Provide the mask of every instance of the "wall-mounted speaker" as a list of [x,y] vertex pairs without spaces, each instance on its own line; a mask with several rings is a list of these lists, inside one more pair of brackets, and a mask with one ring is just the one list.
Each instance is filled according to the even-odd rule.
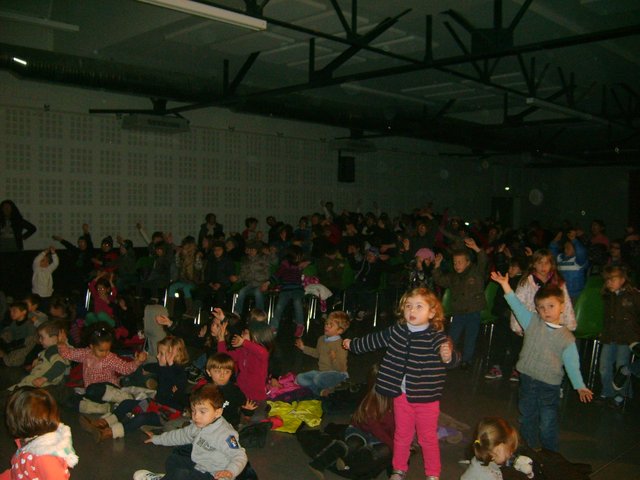
[[355,157],[349,156],[345,156],[339,155],[338,160],[338,182],[349,183],[355,182]]

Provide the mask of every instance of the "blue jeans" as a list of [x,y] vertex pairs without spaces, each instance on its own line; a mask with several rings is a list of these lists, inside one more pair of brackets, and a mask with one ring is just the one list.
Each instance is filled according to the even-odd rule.
[[609,398],[614,396],[618,393],[613,389],[612,382],[614,373],[619,367],[629,365],[631,354],[628,344],[619,344],[611,343],[609,344],[603,344],[599,361],[599,370],[602,386],[601,396]]
[[241,316],[243,312],[245,299],[249,296],[253,296],[255,300],[255,308],[260,310],[264,310],[264,293],[260,290],[260,286],[257,287],[245,286],[238,293],[238,297],[234,309],[234,313],[240,314]]
[[152,412],[144,412],[131,417],[127,415],[135,409],[140,404],[140,400],[123,400],[118,406],[113,413],[123,425],[124,429],[126,433],[137,430],[144,425],[157,426],[161,426],[162,424],[159,414]]
[[315,395],[319,396],[322,390],[335,387],[348,378],[348,374],[346,372],[332,371],[323,371],[313,370],[298,374],[296,378],[296,383],[301,386],[309,388]]
[[559,448],[558,408],[560,400],[560,391],[561,385],[552,385],[536,380],[525,374],[521,374],[520,379],[519,404],[520,416],[520,433],[527,444],[532,448],[542,447],[557,452]]
[[481,315],[481,312],[472,312],[470,313],[454,315],[450,328],[449,334],[456,347],[464,331],[464,349],[462,359],[463,362],[469,363],[473,360],[476,344],[477,337],[479,332]]
[[201,472],[195,469],[195,463],[191,460],[190,456],[185,456],[172,452],[165,462],[166,475],[162,478],[169,480],[211,480],[213,476],[209,473]]
[[294,290],[284,290],[279,293],[278,299],[272,321],[271,322],[271,327],[276,330],[278,329],[282,314],[289,302],[293,302],[294,316],[294,320],[297,325],[304,325],[304,315],[302,302],[304,297],[304,289],[296,289]]

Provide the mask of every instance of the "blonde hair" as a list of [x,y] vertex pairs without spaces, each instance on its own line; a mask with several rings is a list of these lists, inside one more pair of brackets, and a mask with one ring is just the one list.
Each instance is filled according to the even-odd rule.
[[486,417],[477,425],[475,439],[473,443],[473,449],[475,457],[485,465],[488,465],[493,459],[493,451],[499,444],[504,444],[512,454],[518,448],[519,438],[517,430],[504,419],[500,417]]
[[178,365],[186,365],[189,361],[189,356],[184,340],[178,337],[170,335],[166,337],[162,340],[158,342],[158,347],[163,346],[167,347],[170,350],[175,351],[174,363]]
[[423,287],[419,287],[406,292],[400,300],[397,313],[398,317],[398,322],[402,324],[406,323],[403,313],[405,304],[409,298],[416,297],[421,297],[429,307],[430,310],[434,312],[434,316],[429,321],[430,325],[437,331],[444,331],[444,311],[441,303],[437,296],[433,292],[428,289]]
[[565,282],[562,276],[558,270],[555,257],[549,249],[538,249],[533,253],[527,274],[522,276],[519,285],[526,285],[528,280],[528,276],[535,274],[535,265],[544,258],[548,258],[551,265],[551,270],[549,278],[546,283],[561,286],[563,286]]
[[235,362],[233,358],[229,355],[225,353],[219,352],[207,358],[206,371],[219,368],[229,370],[232,372],[235,370]]
[[268,318],[267,313],[263,310],[255,308],[249,312],[249,321],[266,322]]
[[326,323],[333,323],[340,329],[344,332],[349,328],[350,324],[350,320],[348,315],[343,311],[332,311],[329,315],[325,322]]

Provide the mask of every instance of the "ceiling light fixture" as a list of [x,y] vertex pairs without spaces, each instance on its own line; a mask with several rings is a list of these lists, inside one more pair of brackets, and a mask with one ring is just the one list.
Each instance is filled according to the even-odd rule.
[[526,104],[532,106],[540,108],[549,111],[562,114],[583,120],[602,124],[607,126],[611,124],[611,122],[605,118],[597,116],[581,111],[577,110],[533,97],[528,97],[526,100]]
[[204,18],[229,24],[257,31],[267,30],[267,22],[264,20],[197,2],[188,0],[139,0],[137,1],[192,15],[199,16]]

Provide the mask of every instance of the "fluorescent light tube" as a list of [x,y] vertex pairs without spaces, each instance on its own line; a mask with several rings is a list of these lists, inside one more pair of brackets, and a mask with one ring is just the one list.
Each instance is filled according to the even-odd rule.
[[264,20],[230,11],[220,8],[189,0],[138,0],[138,1],[192,15],[199,16],[204,18],[258,31],[267,29],[267,22]]
[[78,25],[70,24],[49,19],[31,16],[9,11],[0,11],[0,18],[3,18],[12,21],[40,26],[68,32],[77,32],[81,29]]
[[20,58],[16,57],[12,57],[12,60],[15,62],[24,66],[27,66],[27,61],[24,60]]

